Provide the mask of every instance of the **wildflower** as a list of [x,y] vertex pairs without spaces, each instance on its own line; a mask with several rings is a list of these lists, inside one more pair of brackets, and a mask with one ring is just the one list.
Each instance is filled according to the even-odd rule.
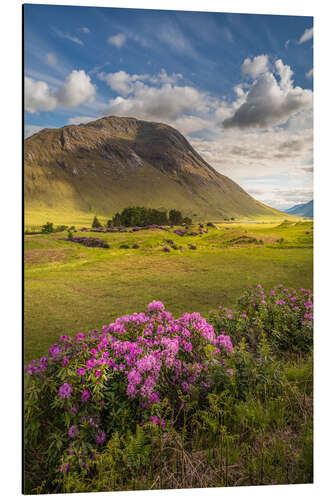
[[61,366],[66,366],[64,367],[68,366],[69,361],[68,357],[64,357],[61,364],[63,365]]
[[164,304],[160,301],[155,301],[155,300],[148,304],[147,312],[158,311],[164,311],[165,309],[165,308]]
[[78,430],[78,426],[76,425],[74,425],[70,427],[68,433],[70,437],[74,439],[79,432]]
[[99,430],[95,436],[95,440],[97,444],[102,444],[105,440],[106,439],[106,435],[104,431],[100,430]]
[[81,367],[80,366],[77,370],[77,374],[79,375],[83,375],[81,376],[85,375],[85,370],[86,372],[85,368]]
[[90,392],[88,390],[84,390],[81,395],[81,399],[84,403],[85,402],[90,398]]
[[73,390],[71,386],[67,383],[64,383],[59,389],[58,393],[59,397],[64,398],[70,398]]

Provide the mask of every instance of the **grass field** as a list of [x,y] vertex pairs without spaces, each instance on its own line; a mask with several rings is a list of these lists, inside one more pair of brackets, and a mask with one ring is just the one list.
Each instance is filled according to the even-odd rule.
[[[68,232],[25,236],[25,360],[41,357],[61,334],[71,335],[78,332],[101,327],[122,315],[145,310],[147,304],[154,299],[163,301],[167,309],[177,316],[185,312],[197,311],[204,315],[221,305],[233,306],[246,286],[261,283],[265,288],[282,283],[293,288],[312,287],[313,248],[313,221],[289,221],[284,222],[264,220],[251,223],[245,221],[227,224],[218,224],[217,228],[207,228],[209,232],[194,236],[177,236],[171,228],[169,232],[156,229],[139,231],[134,233],[82,233],[78,231],[75,235],[95,236],[108,242],[110,249],[88,248],[76,243],[62,240]],[[168,253],[162,251],[167,239],[172,239],[177,248]],[[75,219],[70,222],[89,226],[92,220]],[[119,249],[122,244],[130,245],[128,249]],[[196,245],[196,250],[189,249],[189,244]],[[57,223],[70,221],[50,219]],[[198,232],[198,225],[194,224],[193,231]],[[140,246],[136,249],[131,248],[134,243]],[[35,219],[36,225],[42,221]]]

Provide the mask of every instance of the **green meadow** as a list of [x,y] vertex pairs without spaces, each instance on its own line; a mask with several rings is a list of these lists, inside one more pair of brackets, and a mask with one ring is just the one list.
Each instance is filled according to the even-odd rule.
[[[48,218],[56,224],[75,224],[77,231],[73,236],[90,236],[99,238],[107,242],[111,248],[89,248],[77,243],[66,241],[67,231],[60,233],[25,235],[24,270],[25,298],[25,361],[45,355],[49,347],[58,340],[60,335],[71,335],[100,327],[123,315],[143,311],[151,300],[161,300],[176,317],[186,312],[199,312],[204,316],[221,305],[233,307],[241,293],[247,286],[259,283],[266,288],[282,283],[293,288],[312,288],[313,254],[313,221],[301,219],[240,221],[229,223],[215,221],[216,228],[204,227],[205,232],[199,234],[198,222],[191,226],[191,231],[198,234],[191,236],[177,236],[170,227],[168,231],[156,229],[119,233],[101,233],[79,232],[82,226],[90,227],[93,218],[80,215],[71,218],[65,216],[61,219]],[[26,230],[38,230],[42,222],[38,216],[29,218]],[[170,253],[163,251],[163,247],[171,244],[165,240],[172,240]],[[125,244],[130,248],[119,248]],[[132,248],[135,243],[140,248]]]

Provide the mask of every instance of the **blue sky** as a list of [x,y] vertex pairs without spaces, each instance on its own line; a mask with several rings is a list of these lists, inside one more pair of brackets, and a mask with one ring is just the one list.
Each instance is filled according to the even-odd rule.
[[27,136],[43,128],[86,122],[106,115],[134,116],[138,118],[168,123],[180,130],[211,165],[237,182],[258,199],[281,209],[312,199],[312,122],[313,46],[312,17],[302,17],[189,12],[62,6],[24,5],[25,43],[25,128]]

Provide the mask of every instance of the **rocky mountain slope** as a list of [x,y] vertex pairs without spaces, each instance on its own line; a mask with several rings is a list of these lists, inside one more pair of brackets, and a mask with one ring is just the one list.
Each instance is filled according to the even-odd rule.
[[58,129],[44,129],[25,140],[24,149],[24,180],[26,209],[69,210],[112,216],[116,212],[127,206],[136,205],[165,209],[176,208],[181,209],[186,216],[197,214],[203,217],[274,215],[281,214],[277,210],[270,208],[255,200],[238,185],[227,177],[217,172],[197,153],[189,143],[176,129],[161,123],[155,123],[138,120],[134,118],[113,117],[102,118],[86,124],[66,126]]

